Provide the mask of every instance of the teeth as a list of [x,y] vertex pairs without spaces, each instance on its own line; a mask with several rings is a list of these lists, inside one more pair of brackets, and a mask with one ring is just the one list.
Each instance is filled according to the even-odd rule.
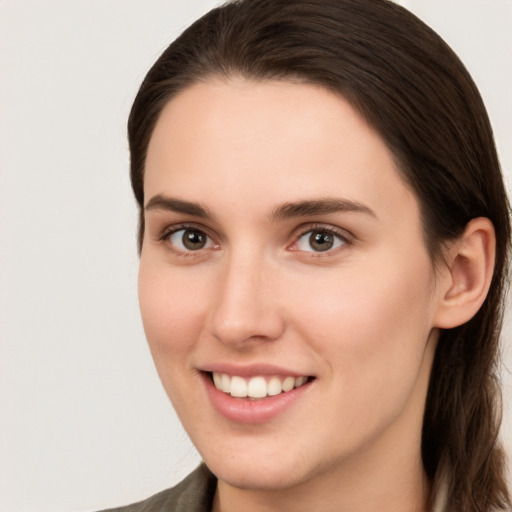
[[267,396],[274,396],[284,392],[288,392],[305,384],[308,379],[306,376],[297,377],[289,376],[282,378],[275,376],[268,378],[261,376],[256,376],[248,379],[238,376],[229,376],[228,374],[213,372],[213,381],[216,388],[234,397],[243,398],[247,397],[254,398],[263,398]]
[[254,377],[249,380],[247,387],[247,396],[255,398],[261,398],[267,396],[267,385],[265,379],[262,377]]
[[282,391],[282,385],[280,379],[276,377],[272,377],[269,381],[267,385],[267,394],[270,396],[274,396],[280,394]]
[[285,378],[282,384],[282,388],[284,392],[287,392],[293,389],[295,385],[295,378],[290,376]]
[[245,380],[242,377],[234,376],[231,379],[231,385],[230,394],[234,397],[247,397],[248,386]]
[[307,377],[303,376],[295,379],[294,386],[296,388],[301,386],[306,383],[307,379]]
[[214,384],[217,389],[223,390],[222,382],[222,378],[221,374],[217,373],[213,373],[213,378]]
[[220,389],[225,392],[228,393],[230,393],[231,387],[231,380],[229,376],[225,374],[222,374],[221,377],[221,385]]

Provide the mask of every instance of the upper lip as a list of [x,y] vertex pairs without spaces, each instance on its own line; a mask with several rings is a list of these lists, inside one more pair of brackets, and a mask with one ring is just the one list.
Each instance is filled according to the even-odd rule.
[[248,378],[256,376],[271,376],[278,375],[298,377],[310,375],[307,373],[297,371],[271,364],[261,363],[246,365],[241,365],[230,363],[219,362],[219,363],[206,364],[198,369],[202,371],[210,373],[214,372],[227,374],[233,376],[247,377]]

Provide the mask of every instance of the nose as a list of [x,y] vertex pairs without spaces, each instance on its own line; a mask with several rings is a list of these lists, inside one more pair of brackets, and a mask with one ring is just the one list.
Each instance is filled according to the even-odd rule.
[[276,269],[261,258],[243,256],[237,257],[233,255],[217,277],[217,286],[209,319],[209,329],[211,334],[224,344],[239,348],[245,347],[251,342],[276,340],[281,336],[285,328],[285,321],[282,309],[279,305],[278,281],[276,277]]

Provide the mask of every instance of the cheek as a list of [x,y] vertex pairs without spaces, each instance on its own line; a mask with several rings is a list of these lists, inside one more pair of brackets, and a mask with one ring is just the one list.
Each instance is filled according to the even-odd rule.
[[308,296],[307,302],[303,303],[298,316],[305,334],[315,346],[317,352],[330,362],[333,379],[343,380],[340,384],[343,389],[352,388],[355,394],[365,393],[364,390],[395,389],[412,385],[421,364],[427,340],[431,330],[431,298],[432,274],[428,257],[422,261],[417,255],[413,265],[395,258],[396,264],[388,266],[384,269],[366,262],[359,271],[354,265],[346,272],[340,270],[339,275],[316,287],[317,292]]
[[202,324],[201,320],[199,291],[201,287],[193,284],[189,279],[185,280],[168,268],[161,268],[161,265],[148,263],[141,259],[139,274],[139,303],[146,337],[158,367],[158,358],[169,353],[177,357],[188,350],[199,332]]
[[192,423],[200,421],[197,417],[202,406],[197,402],[197,396],[191,396],[187,387],[191,378],[198,378],[189,362],[189,358],[197,342],[201,328],[204,322],[199,309],[200,302],[197,290],[201,290],[200,283],[195,285],[178,273],[174,272],[167,266],[158,262],[152,263],[141,258],[139,273],[139,303],[146,337],[156,369],[165,390],[180,417]]

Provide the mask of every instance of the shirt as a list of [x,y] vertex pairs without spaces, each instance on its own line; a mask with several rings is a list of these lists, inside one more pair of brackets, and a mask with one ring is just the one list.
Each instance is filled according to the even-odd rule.
[[106,510],[102,512],[211,512],[217,481],[214,475],[207,469],[206,465],[202,464],[178,484],[171,488],[160,492],[152,496],[147,499],[134,504]]

